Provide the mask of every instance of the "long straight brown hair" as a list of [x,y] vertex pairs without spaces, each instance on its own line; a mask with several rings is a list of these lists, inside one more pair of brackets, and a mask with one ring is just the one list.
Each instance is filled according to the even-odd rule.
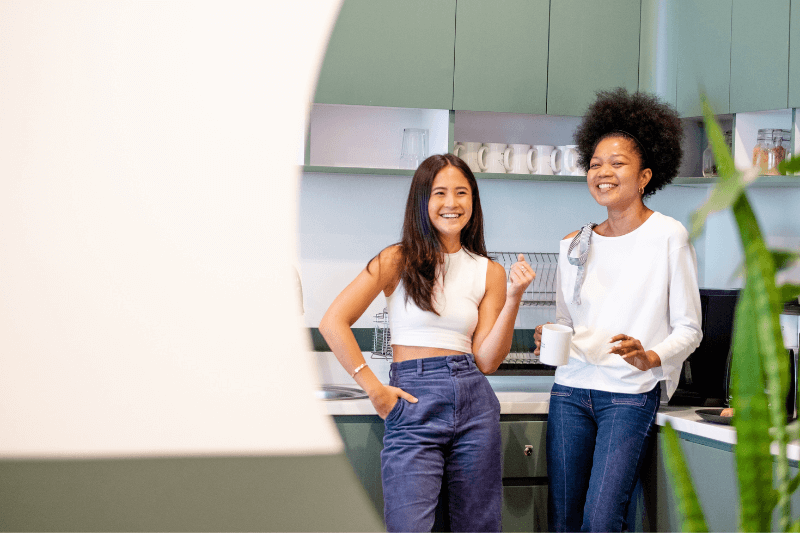
[[420,309],[438,314],[433,305],[433,292],[437,276],[444,264],[444,255],[438,231],[433,227],[428,212],[428,206],[434,179],[441,170],[448,166],[452,166],[460,170],[469,183],[472,194],[472,216],[461,233],[460,239],[462,247],[473,254],[487,258],[484,236],[484,223],[477,182],[469,166],[461,159],[449,153],[440,155],[433,155],[422,162],[414,174],[407,199],[401,240],[399,244],[401,252],[400,279],[403,283],[407,302],[410,298]]

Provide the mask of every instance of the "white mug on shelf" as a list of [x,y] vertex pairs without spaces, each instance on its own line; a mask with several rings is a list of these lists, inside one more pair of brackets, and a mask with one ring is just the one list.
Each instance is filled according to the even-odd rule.
[[508,145],[501,143],[484,143],[479,150],[477,161],[481,172],[498,173],[506,173],[506,169],[503,163],[503,153]]
[[503,162],[505,169],[508,173],[521,174],[530,174],[534,168],[532,158],[534,150],[528,144],[511,144],[503,151]]
[[551,164],[551,154],[556,147],[549,145],[534,145],[532,149],[533,152],[531,162],[532,160],[532,166],[531,173],[539,175],[551,175],[554,173]]
[[482,145],[480,142],[457,142],[454,147],[453,154],[465,161],[465,162],[473,172],[481,172],[480,168],[478,165],[478,152]]
[[565,145],[559,146],[551,153],[550,160],[554,175],[584,175],[578,165],[578,158],[577,145]]

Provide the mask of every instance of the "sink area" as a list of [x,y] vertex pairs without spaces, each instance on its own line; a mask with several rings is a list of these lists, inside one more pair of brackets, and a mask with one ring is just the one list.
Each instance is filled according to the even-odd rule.
[[355,399],[364,399],[369,397],[362,389],[355,387],[350,387],[330,385],[323,385],[315,393],[316,398],[325,401]]

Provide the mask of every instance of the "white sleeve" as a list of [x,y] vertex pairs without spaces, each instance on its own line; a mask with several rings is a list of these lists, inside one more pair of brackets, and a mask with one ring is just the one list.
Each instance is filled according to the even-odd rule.
[[695,251],[689,242],[677,249],[672,251],[669,256],[669,271],[668,296],[670,333],[663,341],[648,349],[657,353],[662,361],[661,371],[664,377],[679,371],[684,361],[699,345],[702,339],[701,318],[701,307],[697,276],[697,265]]

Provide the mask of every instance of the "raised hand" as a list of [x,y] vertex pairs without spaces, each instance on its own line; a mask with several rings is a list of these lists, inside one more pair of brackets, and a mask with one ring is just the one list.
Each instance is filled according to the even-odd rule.
[[519,254],[517,262],[510,269],[509,277],[508,296],[521,297],[525,290],[535,278],[535,274],[531,266],[526,262],[523,254]]

